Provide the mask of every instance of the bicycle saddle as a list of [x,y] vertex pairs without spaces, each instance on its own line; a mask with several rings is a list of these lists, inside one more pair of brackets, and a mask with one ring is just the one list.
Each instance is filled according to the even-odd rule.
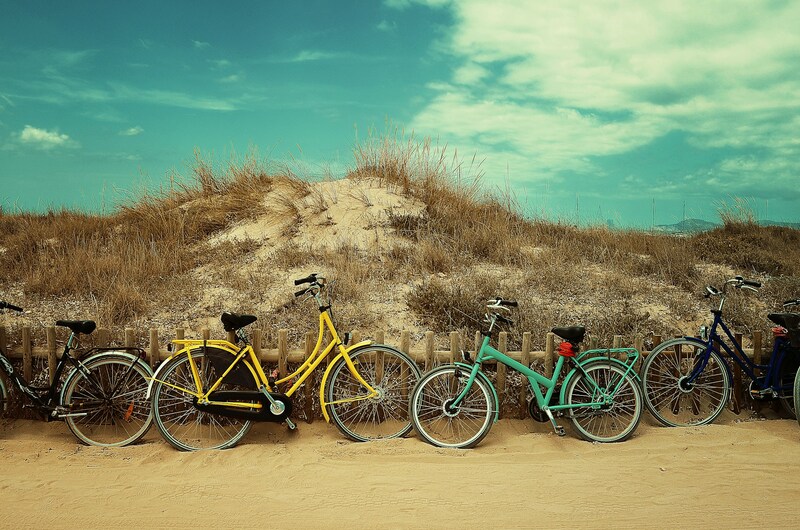
[[767,316],[771,321],[790,330],[796,329],[800,328],[800,313],[771,313]]
[[64,320],[59,320],[56,322],[56,326],[65,327],[69,328],[73,333],[80,334],[91,334],[96,328],[96,323],[91,320],[78,321]]
[[584,326],[573,326],[569,327],[560,327],[554,328],[550,331],[563,339],[576,344],[581,342],[584,338],[586,330]]
[[223,312],[221,318],[225,331],[235,331],[244,327],[256,321],[257,317],[252,315],[240,314],[227,312]]

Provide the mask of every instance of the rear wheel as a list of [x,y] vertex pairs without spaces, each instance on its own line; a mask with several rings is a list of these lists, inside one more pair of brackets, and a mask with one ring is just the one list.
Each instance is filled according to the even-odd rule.
[[409,406],[413,424],[420,436],[433,445],[450,448],[470,448],[475,446],[488,434],[493,422],[497,405],[489,383],[481,376],[476,377],[466,395],[457,407],[450,406],[464,389],[470,376],[469,370],[452,365],[447,365],[435,369],[423,375],[413,392]]
[[[159,374],[152,391],[152,405],[157,428],[168,442],[179,450],[190,451],[209,449],[222,449],[232,447],[238,443],[250,429],[251,422],[199,410],[194,404],[195,400],[196,384],[193,376],[189,359],[189,354],[197,367],[200,378],[200,388],[207,389],[222,375],[216,371],[213,363],[206,358],[202,350],[192,350],[187,354],[183,353],[171,359]],[[222,384],[217,390],[243,390],[240,385]]]
[[[588,440],[602,442],[620,442],[631,436],[637,427],[641,417],[643,407],[641,390],[635,378],[623,367],[604,361],[587,363],[583,366],[585,373],[579,372],[571,379],[565,391],[566,404],[574,405],[584,403],[588,406],[566,409],[579,435]],[[603,402],[605,396],[612,393],[610,403],[592,406],[588,404]]]
[[[730,380],[727,366],[716,351],[708,352],[704,343],[683,338],[668,341],[663,343],[648,355],[642,368],[641,375],[645,403],[649,411],[658,421],[667,426],[687,426],[711,423],[722,413],[730,398]],[[703,370],[692,382],[688,381],[698,363],[708,358]]]
[[152,411],[146,396],[149,380],[153,373],[149,366],[134,356],[122,354],[100,354],[83,361],[84,367],[90,371],[88,375],[78,368],[69,375],[62,390],[61,403],[67,409],[65,421],[74,435],[82,442],[91,445],[109,447],[118,447],[136,443],[149,429],[152,422]]
[[348,353],[359,375],[377,391],[379,395],[366,399],[367,389],[351,372],[344,358],[340,359],[332,369],[326,390],[326,401],[331,420],[343,434],[356,441],[366,441],[399,437],[408,433],[412,427],[408,414],[409,397],[420,375],[420,371],[415,362],[406,354],[388,346],[374,344],[359,348]]
[[[795,377],[793,394],[795,403],[800,403],[800,371],[799,369]],[[798,414],[798,421],[800,424],[800,414]]]
[[786,350],[778,370],[778,385],[780,389],[779,398],[782,406],[787,413],[793,417],[796,417],[796,410],[795,405],[796,401],[794,389],[794,384],[800,363],[800,352],[798,349],[790,348]]

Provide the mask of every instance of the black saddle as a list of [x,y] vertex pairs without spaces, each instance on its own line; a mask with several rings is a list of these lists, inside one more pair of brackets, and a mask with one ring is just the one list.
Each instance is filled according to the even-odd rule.
[[69,328],[73,333],[80,334],[91,334],[96,328],[96,323],[91,320],[76,321],[66,320],[59,320],[56,322],[56,326],[65,327]]
[[222,314],[221,318],[225,331],[235,331],[244,327],[256,321],[258,317],[251,315],[241,314],[226,312]]
[[767,316],[771,321],[790,330],[795,330],[800,328],[800,313],[772,313]]
[[584,338],[586,330],[584,326],[573,326],[569,327],[560,327],[554,328],[550,331],[563,339],[575,344],[582,342]]

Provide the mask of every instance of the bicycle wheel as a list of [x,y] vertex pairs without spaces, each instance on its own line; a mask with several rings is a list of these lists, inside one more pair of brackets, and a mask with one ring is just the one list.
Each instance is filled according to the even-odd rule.
[[72,371],[65,382],[61,394],[61,403],[66,409],[65,421],[72,433],[84,444],[105,447],[120,447],[134,443],[143,437],[152,424],[152,412],[147,397],[147,386],[153,373],[149,366],[134,356],[127,354],[111,354],[105,353],[90,357],[82,362],[89,374],[77,369]]
[[399,437],[408,433],[412,428],[408,413],[408,398],[420,375],[420,371],[415,362],[405,353],[384,345],[372,344],[349,352],[349,356],[361,377],[379,393],[375,398],[365,399],[366,389],[351,372],[342,357],[332,369],[325,390],[328,409],[331,420],[344,435],[356,441],[366,441]]
[[470,448],[476,446],[488,433],[492,425],[497,405],[489,383],[482,377],[476,377],[469,391],[456,409],[448,407],[463,390],[469,378],[469,371],[453,365],[447,365],[432,370],[422,377],[412,393],[409,410],[415,429],[428,442],[439,447],[456,448]]
[[[727,367],[722,359],[716,351],[707,352],[705,344],[687,339],[674,339],[662,344],[648,355],[642,368],[641,376],[645,403],[649,411],[658,421],[667,426],[687,426],[711,423],[720,415],[730,398],[730,379]],[[687,382],[696,364],[704,359],[707,354],[708,360],[704,369],[692,383]]]
[[590,406],[568,409],[569,416],[578,433],[586,440],[602,442],[616,442],[623,441],[630,437],[638,425],[642,412],[642,394],[636,379],[622,367],[606,361],[584,363],[585,373],[578,372],[570,381],[565,391],[566,404],[596,403],[603,400],[603,394],[617,388],[610,404],[595,408]]
[[[165,439],[179,450],[190,451],[210,449],[222,449],[234,446],[250,430],[251,422],[199,410],[194,406],[196,385],[192,372],[189,358],[190,354],[198,369],[201,388],[206,389],[218,379],[221,374],[216,371],[213,363],[207,360],[202,350],[198,349],[185,354],[181,354],[166,362],[170,363],[159,374],[152,391],[152,406],[157,427]],[[217,390],[253,390],[237,385],[223,383]]]
[[794,390],[795,377],[800,366],[800,351],[790,348],[786,350],[778,371],[779,400],[784,410],[793,417],[796,417]]
[[0,417],[3,417],[7,411],[8,407],[8,392],[7,387],[4,380],[5,376],[2,374],[0,374]]
[[[799,369],[795,377],[793,395],[795,403],[800,403],[800,371]],[[800,423],[800,414],[798,414],[798,423]]]

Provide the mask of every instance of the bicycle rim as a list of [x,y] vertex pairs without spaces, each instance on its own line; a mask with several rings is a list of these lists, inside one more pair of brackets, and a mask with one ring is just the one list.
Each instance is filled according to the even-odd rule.
[[148,431],[152,422],[152,410],[146,396],[148,383],[148,378],[153,375],[149,367],[140,361],[125,357],[104,356],[96,359],[90,358],[83,363],[90,373],[89,377],[77,370],[67,379],[62,395],[62,404],[70,415],[65,418],[66,423],[75,436],[84,443],[97,446],[116,447],[128,445],[136,442]]
[[[196,389],[188,355],[181,355],[171,361],[170,365],[164,369],[154,387],[152,403],[156,424],[163,437],[172,445],[180,450],[189,451],[230,448],[235,445],[249,430],[252,422],[201,411],[194,406],[195,396],[181,389]],[[211,362],[205,362],[202,351],[190,352],[198,368],[202,388],[207,388],[219,378]],[[242,390],[238,385],[222,384],[218,390]]]
[[[721,414],[729,399],[730,393],[730,384],[727,366],[716,351],[706,352],[705,344],[683,339],[664,343],[660,349],[655,350],[649,354],[642,369],[642,381],[647,408],[658,421],[667,426],[685,426],[705,424],[712,422]],[[690,384],[688,380],[697,364],[703,361],[706,354],[709,359],[704,369]]]
[[434,370],[423,376],[412,394],[410,411],[415,428],[424,439],[436,446],[452,448],[470,448],[478,444],[490,430],[494,415],[494,401],[493,394],[485,381],[480,377],[476,377],[470,389],[457,408],[452,409],[448,406],[464,390],[470,374],[454,366],[445,366]]
[[348,353],[358,372],[378,393],[377,397],[366,399],[367,390],[350,371],[344,359],[340,360],[332,370],[326,391],[330,418],[343,434],[356,441],[366,441],[399,437],[408,433],[412,427],[408,414],[408,402],[410,394],[420,375],[419,368],[409,356],[398,350],[383,345],[370,345]]
[[632,435],[639,423],[642,411],[642,399],[641,392],[634,378],[625,375],[625,370],[618,366],[604,362],[585,365],[586,374],[580,373],[573,378],[566,390],[566,404],[590,403],[602,400],[602,396],[597,389],[611,391],[619,385],[617,392],[613,396],[613,401],[610,405],[598,408],[588,406],[568,410],[574,426],[580,435],[589,441],[608,442],[623,441]]

